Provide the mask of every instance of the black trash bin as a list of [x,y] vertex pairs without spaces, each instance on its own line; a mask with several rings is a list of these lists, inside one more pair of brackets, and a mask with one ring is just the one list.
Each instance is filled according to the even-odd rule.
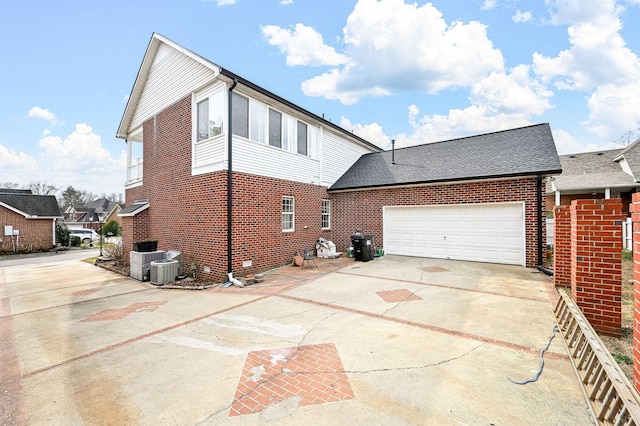
[[374,238],[373,235],[368,235],[356,234],[351,236],[351,240],[354,251],[354,257],[356,261],[361,261],[366,262],[372,260],[373,256],[372,251]]

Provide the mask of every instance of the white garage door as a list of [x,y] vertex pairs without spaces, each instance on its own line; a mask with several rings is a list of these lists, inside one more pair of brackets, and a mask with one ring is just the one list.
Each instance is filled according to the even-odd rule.
[[383,208],[384,238],[384,249],[387,254],[475,261],[508,264],[525,265],[525,244],[524,205],[521,201],[514,203],[496,203],[465,205],[443,205],[402,207],[388,206]]

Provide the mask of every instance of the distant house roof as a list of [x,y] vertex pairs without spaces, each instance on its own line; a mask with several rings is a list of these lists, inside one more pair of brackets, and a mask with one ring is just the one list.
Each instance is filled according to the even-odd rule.
[[549,175],[561,173],[562,169],[549,125],[544,123],[525,127],[480,135],[414,146],[395,150],[395,164],[392,164],[392,151],[364,154],[329,190],[342,190],[444,182],[537,175]]
[[620,163],[623,168],[628,167],[627,172],[631,174],[634,178],[634,182],[640,182],[640,138],[634,142],[624,149],[614,160],[615,161]]
[[[629,189],[640,186],[631,174],[625,171],[620,163],[623,155],[627,149],[615,149],[565,155],[560,156],[563,171],[561,175],[555,177],[548,188],[548,192],[558,191],[567,193],[571,192],[575,193],[612,188]],[[634,153],[627,152],[626,158],[633,158]]]
[[138,200],[134,201],[134,203],[129,206],[127,206],[121,210],[118,214],[119,217],[129,217],[134,216],[139,213],[149,208],[149,200],[145,199],[146,200]]
[[0,189],[0,205],[1,205],[29,219],[40,218],[45,219],[61,218],[62,214],[58,205],[57,200],[54,195],[35,195],[29,190]]
[[101,221],[101,216],[104,218],[111,214],[115,209],[121,206],[119,203],[102,198],[94,200],[82,206],[74,207],[72,209],[68,209],[68,213],[81,213],[83,214],[76,219],[71,220],[68,222],[78,222],[82,223],[97,222]]

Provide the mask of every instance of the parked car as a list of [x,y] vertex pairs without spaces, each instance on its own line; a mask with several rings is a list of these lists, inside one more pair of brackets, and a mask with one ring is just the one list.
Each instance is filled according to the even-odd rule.
[[79,237],[82,243],[87,244],[99,240],[99,235],[92,229],[71,229],[70,235]]

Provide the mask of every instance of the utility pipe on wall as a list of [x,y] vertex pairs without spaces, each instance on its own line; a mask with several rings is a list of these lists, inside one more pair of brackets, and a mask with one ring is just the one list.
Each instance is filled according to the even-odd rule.
[[238,80],[234,78],[233,83],[228,90],[228,163],[227,208],[227,262],[228,264],[227,273],[233,273],[232,264],[233,257],[232,254],[232,191],[233,187],[232,176],[232,107],[233,103],[232,98],[233,92],[238,82]]

